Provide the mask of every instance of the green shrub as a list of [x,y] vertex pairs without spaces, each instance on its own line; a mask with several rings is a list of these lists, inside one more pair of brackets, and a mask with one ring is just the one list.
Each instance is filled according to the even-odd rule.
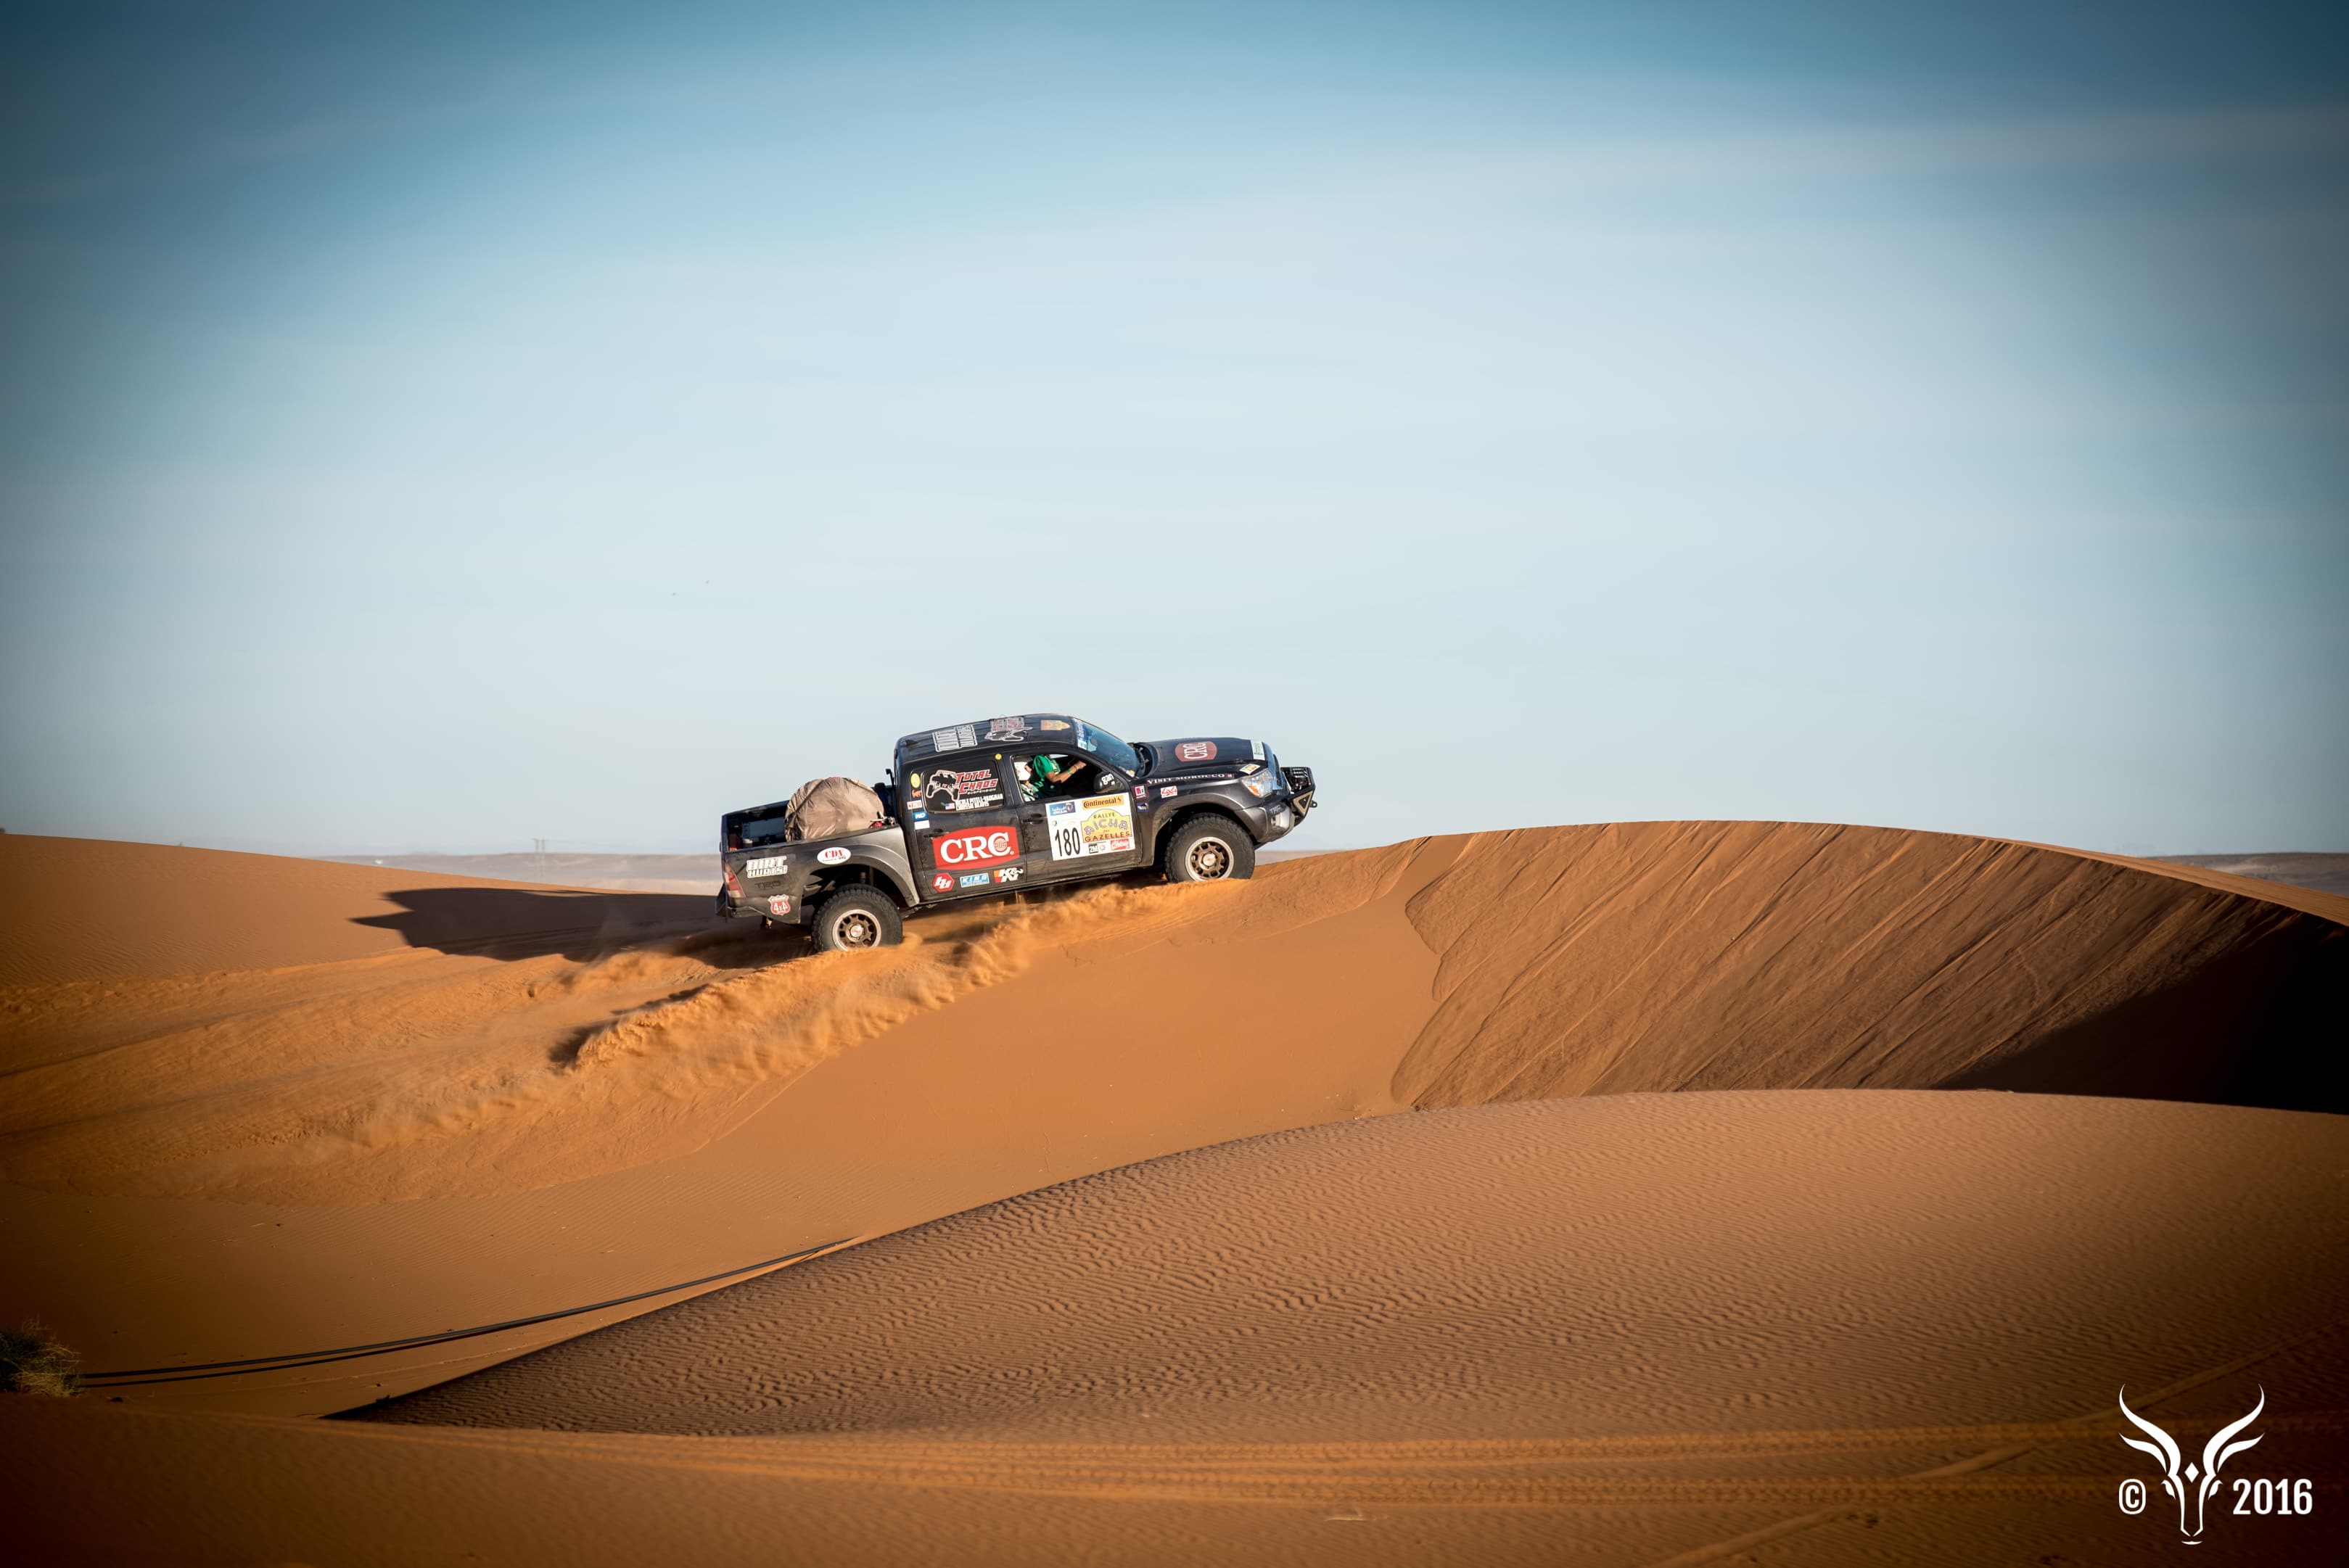
[[12,1329],[0,1328],[0,1378],[5,1378],[5,1392],[65,1398],[73,1396],[80,1387],[79,1357],[56,1339],[38,1321],[29,1320]]

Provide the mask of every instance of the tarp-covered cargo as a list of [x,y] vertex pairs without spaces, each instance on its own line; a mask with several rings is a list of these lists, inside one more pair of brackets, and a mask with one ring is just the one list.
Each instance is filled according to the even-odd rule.
[[802,786],[789,799],[785,837],[787,841],[806,841],[860,832],[883,824],[885,814],[881,798],[868,786],[845,777],[835,776],[812,780]]

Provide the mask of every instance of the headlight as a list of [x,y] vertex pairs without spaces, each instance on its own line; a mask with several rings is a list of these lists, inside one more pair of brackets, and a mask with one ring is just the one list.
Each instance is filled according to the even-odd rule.
[[1238,781],[1256,798],[1261,799],[1276,792],[1281,784],[1279,775],[1269,767],[1243,778]]

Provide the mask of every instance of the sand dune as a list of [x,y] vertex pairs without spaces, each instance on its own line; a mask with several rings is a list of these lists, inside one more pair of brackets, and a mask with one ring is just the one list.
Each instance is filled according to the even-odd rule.
[[1850,827],[1754,823],[1652,823],[1480,835],[1410,910],[1414,925],[1441,957],[1434,1010],[1396,1076],[1397,1097],[1424,1107],[1560,1095],[1708,1088],[1987,1087],[2199,1099],[2323,1109],[2349,1109],[2349,1081],[2338,1053],[2309,1047],[2338,1037],[2349,981],[2349,902],[2210,877],[2211,885],[2106,859],[1997,841]]
[[[173,882],[202,918],[200,944],[140,952],[140,914],[118,903],[59,923],[27,917],[8,940],[11,1104],[0,1121],[0,1169],[15,1182],[54,1190],[318,1203],[515,1191],[677,1157],[727,1133],[805,1069],[898,1025],[1024,974],[1043,957],[1096,964],[1165,942],[1228,949],[1349,913],[1387,888],[1423,842],[1273,866],[1257,883],[1225,888],[1110,887],[920,922],[903,950],[809,958],[783,941],[715,928],[685,899],[518,890],[245,856],[99,846],[107,876]],[[2327,1109],[2349,1105],[2339,1054],[2313,1052],[2349,988],[2349,933],[2321,915],[2119,862],[1955,836],[1790,824],[1647,824],[1477,835],[1400,912],[1439,967],[1391,1085],[1392,1101],[1426,1106],[1666,1088],[2001,1087]],[[11,841],[0,856],[25,912],[75,878],[62,841]],[[1119,1009],[1183,1008],[1222,976],[1205,955],[1119,993]],[[1292,977],[1316,992],[1343,989],[1345,966]],[[82,977],[89,952],[111,955],[104,982]],[[157,974],[201,961],[232,972]]]
[[1832,1091],[1634,1097],[1466,1109],[1297,1130],[1167,1157],[987,1206],[622,1325],[378,1408],[369,1419],[707,1436],[979,1429],[1004,1436],[1306,1443],[1337,1430],[1364,1439],[1538,1438],[2044,1421],[2109,1405],[2114,1387],[2174,1383],[2216,1342],[2236,1354],[2289,1341],[2349,1315],[2348,1122],[2337,1118],[2134,1101]]
[[[2295,1389],[2294,1440],[2330,1441],[2344,1407],[2308,1293],[2338,1292],[2337,1120],[2287,1111],[2340,1109],[2345,900],[2192,869],[1988,841],[1816,825],[1651,823],[1429,840],[1270,865],[1248,885],[1105,887],[916,922],[904,949],[812,958],[794,939],[709,928],[706,900],[569,891],[205,851],[0,837],[1,1315],[41,1314],[102,1371],[191,1366],[378,1342],[626,1302],[440,1346],[107,1385],[120,1405],[0,1409],[11,1461],[70,1500],[88,1551],[394,1562],[488,1546],[526,1561],[771,1560],[781,1538],[845,1561],[1112,1559],[1552,1560],[1571,1541],[1604,1562],[1657,1559],[1823,1511],[1931,1524],[1834,1552],[1958,1561],[2110,1547],[2112,1451],[2077,1449],[2061,1361],[2103,1378],[2139,1354],[2174,1382],[2256,1355]],[[222,1413],[321,1414],[435,1386],[399,1418],[549,1422],[578,1432],[299,1424]],[[709,1289],[673,1286],[846,1239],[862,1245],[595,1336],[564,1339]],[[1787,1090],[2040,1088],[2288,1108]],[[2224,1375],[2174,1395],[2189,1424],[2234,1397]],[[1947,1467],[2023,1442],[1993,1485]],[[1957,1502],[1990,1533],[1937,1536]],[[554,1345],[473,1383],[447,1380]]]
[[2349,1542],[2335,1500],[2349,1474],[2349,1381],[2340,1352],[2349,1291],[2349,1132],[2338,1118],[2225,1108],[2021,1096],[1795,1092],[1619,1097],[1459,1109],[1278,1134],[1125,1168],[956,1216],[588,1336],[365,1413],[371,1429],[325,1435],[246,1420],[199,1452],[195,1429],[146,1418],[108,1451],[62,1418],[42,1423],[34,1480],[78,1498],[106,1488],[109,1460],[143,1470],[168,1458],[168,1524],[125,1515],[101,1540],[364,1563],[502,1541],[521,1560],[900,1561],[1651,1563],[1717,1560],[1767,1546],[1796,1562],[2114,1561],[2178,1549],[2165,1520],[2117,1514],[2114,1489],[2143,1463],[2114,1438],[2116,1390],[2195,1444],[2267,1394],[2261,1470],[2317,1479],[2326,1505],[2310,1518],[2216,1520],[2198,1561],[2316,1561]]

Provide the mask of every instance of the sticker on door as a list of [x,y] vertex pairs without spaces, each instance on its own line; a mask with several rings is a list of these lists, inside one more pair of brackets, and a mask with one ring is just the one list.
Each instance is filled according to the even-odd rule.
[[1123,793],[1075,800],[1050,801],[1048,805],[1048,826],[1051,857],[1056,861],[1111,853],[1130,852],[1134,845],[1132,804]]

